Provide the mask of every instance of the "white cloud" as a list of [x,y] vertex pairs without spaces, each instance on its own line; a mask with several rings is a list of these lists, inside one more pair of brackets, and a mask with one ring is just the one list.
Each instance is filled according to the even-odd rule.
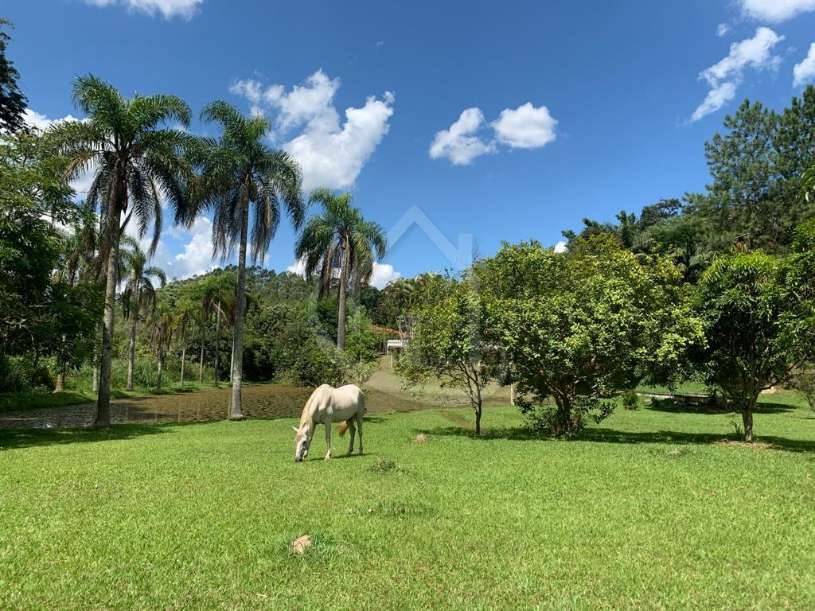
[[24,121],[30,126],[41,130],[45,130],[55,124],[67,121],[78,121],[79,119],[69,114],[63,117],[55,119],[50,119],[46,116],[27,107],[24,113]]
[[391,264],[382,264],[374,262],[370,284],[378,289],[382,289],[390,283],[400,278],[402,273],[397,272]]
[[498,144],[511,148],[532,149],[542,147],[556,140],[556,127],[558,122],[552,116],[546,106],[535,107],[528,102],[514,109],[507,108],[501,111],[498,119],[489,124],[495,136],[489,140],[478,134],[487,127],[483,112],[477,107],[465,109],[458,118],[448,129],[437,132],[429,149],[431,159],[446,158],[456,165],[468,165],[480,156],[498,151]]
[[481,110],[476,107],[465,109],[454,123],[448,129],[437,132],[430,147],[429,154],[432,159],[445,158],[451,161],[455,165],[467,165],[480,156],[493,152],[495,148],[494,143],[486,142],[475,134],[485,125],[485,119]]
[[815,0],[738,0],[743,14],[754,19],[761,21],[766,21],[778,23],[792,18],[798,15],[815,10]]
[[[381,264],[374,261],[370,284],[372,286],[381,289],[401,277],[401,273],[397,272],[391,264]],[[305,278],[305,259],[298,259],[286,268],[287,273],[288,272]]]
[[567,249],[567,244],[565,241],[561,240],[561,241],[557,242],[554,247],[553,249],[555,253],[563,253],[567,252],[568,248]]
[[735,97],[737,89],[743,80],[745,69],[752,68],[756,70],[775,69],[779,66],[781,60],[779,56],[773,54],[773,48],[785,38],[767,27],[761,27],[756,30],[754,37],[732,44],[728,56],[702,72],[699,77],[708,83],[710,90],[705,99],[693,113],[690,121],[695,122],[718,110]]
[[154,16],[160,13],[166,20],[176,16],[186,19],[192,18],[204,0],[84,0],[88,4],[99,7],[120,6],[127,8],[130,12],[141,12],[150,16]]
[[718,37],[723,37],[727,35],[730,31],[730,26],[726,23],[721,23],[717,26],[717,30],[716,32]]
[[181,279],[205,273],[215,268],[212,250],[212,222],[206,216],[198,216],[188,231],[189,240],[185,245],[182,252],[175,255],[172,260],[168,261],[165,269],[170,277]]
[[[328,77],[322,70],[318,70],[301,85],[296,85],[289,91],[282,85],[276,84],[265,87],[255,80],[238,81],[229,88],[231,92],[246,98],[252,106],[252,112],[257,114],[269,110],[277,113],[274,123],[275,138],[284,142],[281,146],[300,163],[304,178],[303,188],[307,191],[320,186],[336,189],[352,187],[361,171],[389,130],[389,121],[394,112],[395,96],[388,91],[380,98],[369,96],[362,107],[350,107],[345,110],[343,122],[334,105],[334,98],[341,85],[340,79]],[[292,134],[299,129],[299,135]]]
[[287,272],[298,275],[298,276],[305,277],[305,268],[306,262],[304,258],[300,258],[302,259],[297,260],[287,267],[286,270]]
[[551,116],[547,107],[543,106],[537,108],[528,102],[515,109],[505,109],[501,112],[499,117],[492,125],[499,142],[513,148],[533,149],[542,147],[556,139],[556,129],[557,121]]
[[815,42],[810,47],[806,58],[794,66],[793,72],[794,76],[794,87],[800,87],[805,85],[808,83],[815,82]]

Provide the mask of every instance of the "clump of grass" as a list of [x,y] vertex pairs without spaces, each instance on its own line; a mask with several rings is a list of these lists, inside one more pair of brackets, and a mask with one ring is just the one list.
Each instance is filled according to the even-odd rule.
[[369,467],[369,470],[375,473],[382,474],[393,472],[398,470],[397,464],[393,461],[385,457],[379,456],[374,464]]
[[430,512],[430,507],[424,504],[404,501],[382,501],[370,507],[365,511],[369,515],[377,515],[387,517],[403,517],[419,515],[423,515]]

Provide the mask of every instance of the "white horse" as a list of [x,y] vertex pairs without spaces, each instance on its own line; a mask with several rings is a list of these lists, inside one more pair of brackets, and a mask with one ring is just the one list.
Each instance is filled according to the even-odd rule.
[[351,431],[348,455],[353,452],[355,433],[359,431],[359,455],[363,453],[362,427],[364,414],[366,410],[363,392],[355,385],[347,385],[337,388],[324,383],[314,391],[306,403],[301,415],[299,427],[293,427],[296,434],[295,441],[295,462],[303,461],[307,457],[310,444],[318,424],[323,424],[325,428],[327,451],[324,459],[329,460],[332,456],[331,441],[332,422],[343,422],[339,429],[341,437],[349,427]]

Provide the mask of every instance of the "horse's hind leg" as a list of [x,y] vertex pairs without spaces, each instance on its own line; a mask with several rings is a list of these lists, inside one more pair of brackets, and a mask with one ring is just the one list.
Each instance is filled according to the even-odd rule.
[[348,452],[348,455],[352,454],[353,450],[356,431],[356,426],[353,417],[346,422],[350,431],[350,440]]
[[355,417],[359,436],[359,454],[362,455],[363,453],[363,412],[358,412]]

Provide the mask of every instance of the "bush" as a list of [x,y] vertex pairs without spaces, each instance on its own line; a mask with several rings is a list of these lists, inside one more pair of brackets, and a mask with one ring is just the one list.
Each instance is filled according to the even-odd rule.
[[625,409],[630,411],[637,410],[640,405],[638,396],[636,392],[632,390],[625,390],[621,395],[622,404]]
[[39,389],[53,389],[54,380],[46,365],[41,361],[36,364],[23,357],[14,357],[10,358],[0,357],[0,392],[18,392]]
[[809,370],[801,370],[794,375],[792,379],[792,386],[803,394],[810,408],[815,410],[815,371]]
[[527,420],[527,427],[535,436],[548,437],[573,438],[585,428],[588,418],[598,424],[613,412],[615,405],[613,401],[607,400],[600,400],[590,397],[579,397],[567,416],[554,404],[537,405],[533,406],[528,405],[520,406]]

